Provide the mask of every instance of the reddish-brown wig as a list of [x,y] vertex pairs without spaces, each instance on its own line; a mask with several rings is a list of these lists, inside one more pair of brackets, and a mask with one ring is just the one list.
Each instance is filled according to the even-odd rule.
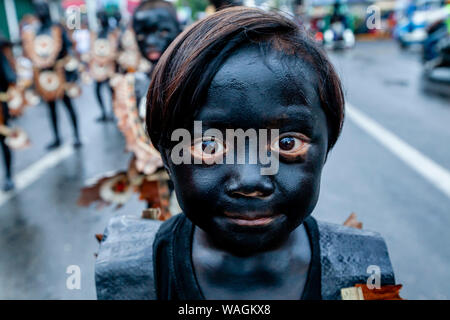
[[303,29],[290,19],[277,13],[267,12],[259,9],[243,7],[234,7],[222,10],[192,25],[176,38],[162,56],[154,71],[147,98],[147,131],[154,145],[161,149],[170,147],[171,132],[178,128],[190,128],[196,113],[205,101],[210,84],[215,75],[228,57],[241,46],[249,44],[257,45],[264,50],[276,50],[287,56],[293,56],[309,63],[316,75],[317,90],[321,105],[327,118],[329,132],[328,151],[332,148],[337,140],[342,128],[344,116],[344,96],[339,78],[328,58]]

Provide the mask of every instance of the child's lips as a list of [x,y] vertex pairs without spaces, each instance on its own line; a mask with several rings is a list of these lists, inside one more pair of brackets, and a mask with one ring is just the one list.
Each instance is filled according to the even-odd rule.
[[253,213],[249,213],[243,214],[239,213],[225,212],[224,214],[228,220],[238,225],[243,226],[263,226],[269,224],[280,215],[269,214]]

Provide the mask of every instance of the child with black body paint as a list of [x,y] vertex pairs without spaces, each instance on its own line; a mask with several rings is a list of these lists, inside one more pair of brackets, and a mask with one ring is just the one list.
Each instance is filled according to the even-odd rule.
[[[256,9],[237,7],[222,10],[193,25],[178,36],[162,56],[154,71],[147,98],[147,129],[153,143],[160,151],[166,168],[173,182],[182,213],[165,222],[120,217],[112,220],[105,233],[96,264],[96,286],[99,299],[319,299],[340,299],[340,289],[367,282],[367,267],[374,264],[381,269],[381,285],[395,284],[394,275],[384,240],[376,233],[317,221],[311,215],[318,201],[321,173],[329,152],[337,141],[344,119],[344,98],[339,78],[325,55],[300,27],[286,17]],[[267,164],[218,161],[242,148],[251,153],[250,142],[236,147],[233,141],[218,138],[225,136],[227,129],[270,130],[268,144],[258,144],[258,149],[278,157],[278,168],[273,174],[260,174]],[[201,121],[203,133],[200,138],[192,139],[187,147],[177,148],[179,140],[173,139],[173,133],[180,128],[193,134],[195,126],[194,121]],[[175,163],[174,158],[184,156],[192,161]]]

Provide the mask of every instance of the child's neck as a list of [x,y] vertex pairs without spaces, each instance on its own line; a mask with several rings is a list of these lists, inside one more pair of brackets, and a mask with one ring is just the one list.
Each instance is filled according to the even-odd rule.
[[285,242],[276,249],[244,257],[238,257],[229,252],[214,246],[208,235],[199,228],[195,227],[192,252],[192,258],[199,285],[206,299],[300,299],[306,281],[311,258],[311,251],[309,241],[304,226],[302,225],[291,233]]

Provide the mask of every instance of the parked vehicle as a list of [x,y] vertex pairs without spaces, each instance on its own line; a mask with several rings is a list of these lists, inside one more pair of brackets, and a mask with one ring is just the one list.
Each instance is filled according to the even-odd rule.
[[338,1],[334,3],[332,14],[326,19],[325,27],[323,33],[323,43],[326,48],[333,49],[344,49],[353,47],[355,43],[355,37],[353,32],[350,26],[350,18],[345,7]]
[[427,28],[432,22],[436,20],[436,16],[440,15],[441,6],[442,2],[439,0],[427,0],[423,1],[411,1],[404,9],[397,13],[398,17],[397,24],[394,30],[394,36],[399,42],[401,48],[405,49],[414,45],[422,45],[427,37]]
[[438,19],[427,28],[427,37],[423,43],[423,48],[422,59],[424,63],[424,77],[433,83],[439,83],[448,87],[450,84],[450,4],[444,8],[446,16],[443,18]]

